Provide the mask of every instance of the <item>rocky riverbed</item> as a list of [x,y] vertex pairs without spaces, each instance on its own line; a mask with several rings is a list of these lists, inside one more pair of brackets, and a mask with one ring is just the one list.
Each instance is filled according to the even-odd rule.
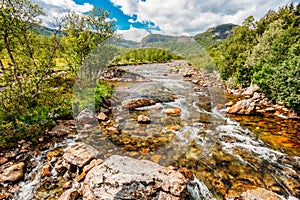
[[[58,121],[57,125],[47,134],[55,139],[50,142],[43,142],[46,138],[39,138],[41,144],[37,147],[24,141],[19,141],[19,148],[1,153],[0,165],[0,199],[142,199],[254,199],[295,199],[300,198],[299,124],[298,120],[278,118],[276,105],[261,106],[248,113],[248,107],[243,107],[244,111],[238,109],[237,115],[227,114],[239,101],[248,100],[254,101],[258,93],[261,99],[265,98],[255,90],[251,95],[245,90],[240,90],[237,96],[231,96],[235,91],[229,90],[219,81],[218,74],[192,70],[185,61],[176,61],[172,63],[122,67],[122,69],[109,69],[102,78],[112,82],[116,86],[112,100],[106,100],[99,114],[87,109],[82,111],[75,121]],[[281,148],[277,148],[277,140],[281,142]],[[274,106],[275,111],[269,109]],[[257,112],[264,109],[266,112]]]

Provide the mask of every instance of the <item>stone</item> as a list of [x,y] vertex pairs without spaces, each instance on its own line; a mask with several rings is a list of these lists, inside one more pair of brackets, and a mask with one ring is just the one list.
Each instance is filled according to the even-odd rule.
[[233,114],[248,115],[255,114],[256,112],[255,106],[256,107],[255,103],[250,100],[252,99],[244,99],[239,101],[228,109],[227,112],[228,113]]
[[177,107],[172,107],[174,108],[168,108],[164,110],[164,113],[168,115],[177,115],[181,114],[181,108]]
[[166,127],[168,130],[172,130],[176,131],[180,129],[181,128],[180,125],[168,125]]
[[266,190],[262,188],[256,188],[258,189],[254,189],[243,192],[240,197],[241,198],[244,200],[281,200],[281,198],[273,192]]
[[244,96],[253,96],[253,95],[257,90],[258,92],[259,87],[256,85],[251,85],[241,94]]
[[90,169],[91,169],[96,166],[100,165],[103,161],[102,159],[95,159],[91,161],[88,165],[84,166],[83,171],[77,178],[78,183],[79,182],[83,181],[86,175]]
[[76,118],[77,123],[84,124],[92,124],[97,123],[96,117],[93,115],[95,115],[94,112],[86,108],[87,109],[82,110],[78,115]]
[[60,158],[55,164],[54,167],[56,171],[60,173],[61,172],[66,171],[64,170],[68,170],[72,167],[71,166],[65,159]]
[[83,188],[83,200],[112,199],[163,199],[167,193],[169,199],[179,200],[184,199],[187,194],[187,181],[181,173],[167,168],[147,160],[139,160],[123,156],[113,155],[106,160],[101,164],[91,169],[88,173],[84,181]]
[[153,105],[156,103],[154,100],[145,98],[133,98],[135,99],[130,99],[126,100],[121,103],[121,107],[124,109],[133,109],[137,108],[142,107]]
[[147,116],[143,115],[139,115],[137,119],[138,123],[146,124],[151,122],[151,119]]
[[0,157],[0,165],[5,164],[8,160],[6,157]]
[[79,195],[78,191],[75,189],[69,189],[64,192],[62,194],[58,199],[59,200],[76,200]]
[[105,113],[101,112],[97,115],[97,119],[100,121],[104,121],[108,120],[108,117]]
[[18,163],[8,162],[0,167],[0,182],[14,182],[20,180],[24,175],[24,169],[25,163],[22,162]]
[[51,168],[50,164],[45,164],[42,168],[41,176],[44,177],[45,176],[49,176],[51,173]]
[[63,155],[63,158],[70,163],[76,166],[82,167],[90,162],[90,161],[98,156],[99,156],[99,151],[93,147],[82,142],[77,142],[71,147],[67,149]]

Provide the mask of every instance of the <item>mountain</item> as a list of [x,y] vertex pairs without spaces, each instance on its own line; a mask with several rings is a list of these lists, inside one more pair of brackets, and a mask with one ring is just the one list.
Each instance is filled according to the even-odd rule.
[[192,42],[195,40],[191,37],[187,36],[174,36],[166,35],[156,34],[152,34],[147,36],[142,39],[139,45],[141,47],[150,47],[154,45],[159,43],[176,42],[182,43],[187,42]]
[[206,31],[202,33],[196,35],[194,38],[199,44],[205,48],[208,48],[213,46],[217,44],[224,39],[226,39],[229,35],[233,34],[233,30],[237,25],[229,23],[230,24],[224,24],[220,25],[210,28]]
[[127,48],[135,48],[139,47],[139,43],[135,41],[122,39],[123,40],[118,41],[116,45],[117,46],[119,46]]

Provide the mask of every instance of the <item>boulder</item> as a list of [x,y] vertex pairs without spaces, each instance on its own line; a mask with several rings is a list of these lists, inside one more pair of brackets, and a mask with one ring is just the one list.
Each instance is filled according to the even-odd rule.
[[108,120],[108,117],[105,113],[101,112],[97,115],[97,119],[100,121],[104,121]]
[[78,142],[71,147],[67,149],[63,155],[63,158],[70,163],[77,166],[82,167],[89,163],[92,159],[96,158],[99,154],[99,151],[93,147],[82,142]]
[[76,118],[76,121],[81,124],[92,124],[97,123],[96,116],[95,118],[95,113],[92,111],[86,108],[87,109],[82,110],[78,115]]
[[64,192],[62,194],[58,199],[59,200],[76,200],[79,195],[78,191],[74,189],[69,189]]
[[10,162],[5,164],[0,167],[0,182],[12,182],[20,180],[24,175],[24,172],[23,172],[25,164],[23,162],[17,163]]
[[145,98],[135,98],[133,99],[129,99],[122,102],[121,107],[126,109],[133,109],[137,108],[142,107],[153,105],[156,103],[154,100]]
[[241,199],[246,200],[259,200],[281,200],[281,198],[273,192],[266,190],[262,188],[256,188],[258,189],[249,190],[245,192],[243,192],[240,196]]
[[255,106],[256,107],[255,103],[250,100],[252,99],[244,99],[239,101],[231,107],[228,109],[227,113],[233,114],[248,115],[255,114],[256,112]]
[[138,123],[146,124],[151,122],[151,119],[147,116],[143,115],[139,115],[137,119]]
[[258,92],[259,87],[256,85],[251,85],[241,94],[244,96],[253,96],[253,95],[257,90]]
[[183,175],[178,172],[159,165],[150,161],[144,160],[137,160],[132,158],[113,155],[101,164],[91,169],[86,176],[83,186],[83,199],[86,200],[109,199],[171,199],[178,200],[183,199],[187,194],[187,182]]

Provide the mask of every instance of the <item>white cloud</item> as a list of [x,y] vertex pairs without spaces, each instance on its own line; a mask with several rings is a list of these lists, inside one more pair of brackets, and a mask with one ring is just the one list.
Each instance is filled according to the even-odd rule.
[[252,15],[258,19],[268,12],[270,9],[275,10],[279,7],[291,3],[291,0],[274,0],[270,1],[260,0],[211,0],[207,1],[197,0],[148,0],[144,1],[138,0],[110,0],[115,6],[119,6],[124,13],[125,14],[132,16],[136,13],[137,17],[136,22],[144,22],[151,21],[155,23],[155,25],[160,27],[162,33],[173,35],[193,35],[205,30],[212,26],[225,23],[232,23],[241,24],[244,19],[249,16]]
[[36,3],[40,5],[43,9],[47,16],[44,16],[40,18],[47,23],[53,21],[54,17],[61,17],[72,11],[79,13],[84,13],[89,11],[93,9],[93,5],[89,4],[90,3],[85,3],[82,5],[77,4],[72,0],[32,0]]
[[150,34],[148,33],[150,32],[145,31],[147,30],[135,28],[131,26],[129,30],[118,30],[117,33],[118,34],[122,36],[123,36],[124,39],[131,40],[135,41],[140,42],[142,38]]

